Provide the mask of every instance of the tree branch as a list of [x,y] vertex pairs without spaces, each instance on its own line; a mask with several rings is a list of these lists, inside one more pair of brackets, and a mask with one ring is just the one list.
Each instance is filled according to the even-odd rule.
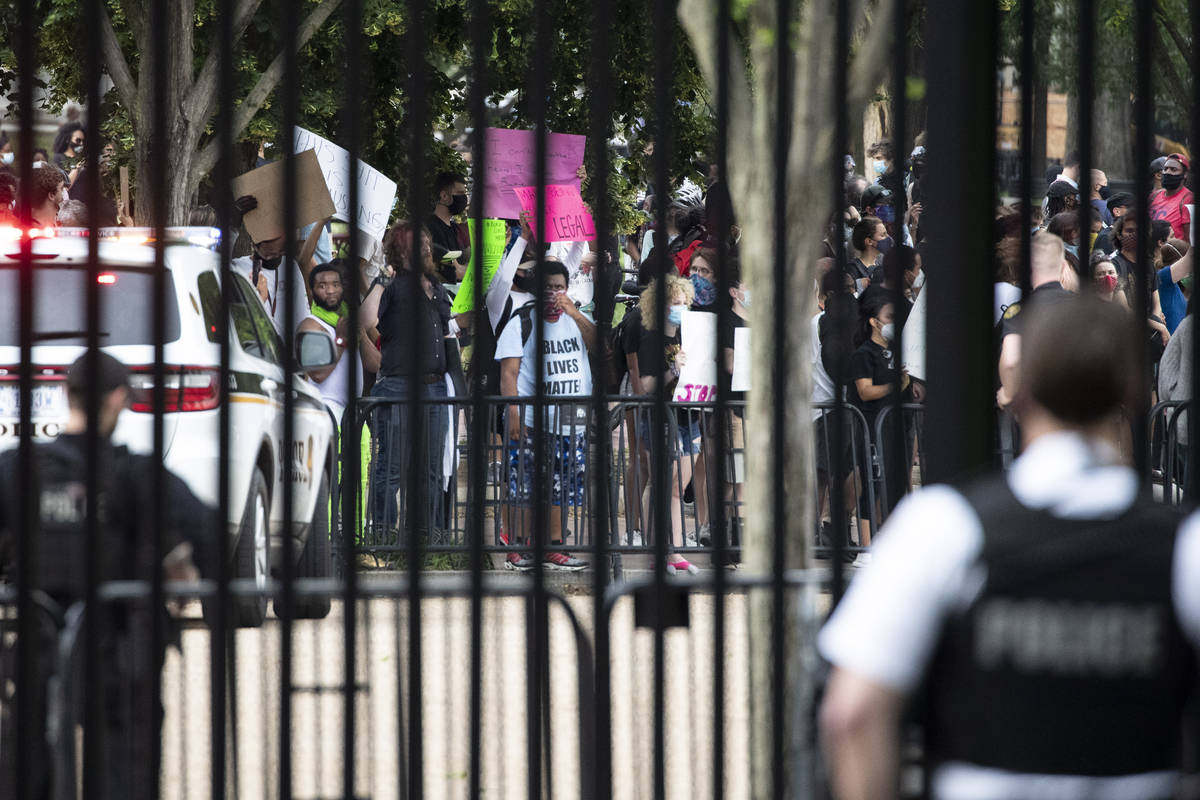
[[141,120],[140,105],[138,101],[138,87],[123,54],[110,18],[108,12],[102,7],[100,11],[101,21],[100,32],[102,53],[110,76],[120,95],[123,103],[133,118],[132,122],[135,130],[139,128]]
[[[235,112],[230,134],[234,138],[238,137],[260,110],[282,77],[284,70],[284,54],[280,52],[264,72]],[[301,49],[321,27],[337,7],[342,0],[325,0],[304,20],[297,34],[296,49]],[[218,157],[218,142],[216,137],[201,149],[193,163],[192,176],[196,181],[208,174],[215,165]]]
[[192,87],[183,101],[183,114],[193,125],[198,135],[202,133],[215,111],[218,94],[217,90],[219,57],[222,47],[233,48],[240,40],[254,14],[261,4],[263,0],[240,0],[236,9],[232,29],[233,34],[230,42],[224,45],[217,42],[215,32],[210,43],[209,51]]

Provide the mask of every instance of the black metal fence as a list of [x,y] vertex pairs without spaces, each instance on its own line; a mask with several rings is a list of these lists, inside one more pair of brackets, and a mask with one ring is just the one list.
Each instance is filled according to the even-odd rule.
[[[16,273],[16,338],[5,342],[4,390],[15,374],[15,455],[2,515],[7,589],[0,601],[0,782],[9,797],[526,797],[823,796],[811,707],[820,674],[811,636],[845,586],[844,565],[905,492],[1006,460],[1018,449],[1009,418],[995,423],[992,269],[993,247],[998,7],[991,3],[932,0],[923,5],[893,0],[891,97],[909,97],[907,39],[913,19],[924,25],[928,150],[942,165],[923,181],[929,314],[940,323],[928,342],[927,404],[903,404],[899,385],[872,424],[838,392],[830,405],[810,404],[788,350],[806,342],[807,303],[783,291],[793,270],[809,270],[808,254],[789,252],[788,228],[840,214],[850,114],[853,2],[832,4],[831,106],[814,112],[832,133],[826,198],[799,220],[788,187],[798,57],[792,36],[751,31],[728,0],[715,2],[714,161],[718,176],[729,176],[730,74],[746,43],[774,65],[773,152],[762,152],[780,178],[752,207],[770,216],[770,263],[752,270],[755,296],[779,290],[753,324],[778,340],[760,363],[784,389],[745,411],[723,378],[712,399],[677,405],[663,380],[639,397],[610,397],[604,373],[615,304],[614,209],[605,190],[588,197],[599,238],[592,397],[565,410],[578,425],[555,437],[539,426],[511,451],[496,413],[510,403],[479,378],[456,400],[428,399],[414,358],[404,399],[362,399],[349,381],[333,469],[302,427],[307,405],[296,330],[257,330],[259,356],[279,338],[275,377],[244,371],[239,311],[247,299],[233,264],[237,52],[231,46],[256,4],[216,0],[210,21],[216,59],[213,195],[218,221],[219,302],[194,311],[210,327],[213,364],[176,363],[167,298],[175,265],[166,204],[152,206],[141,252],[151,335],[142,344],[150,471],[138,522],[154,569],[140,582],[106,568],[105,405],[100,351],[114,349],[100,323],[116,252],[95,223],[72,261],[86,266],[85,331],[58,331],[36,315],[35,275],[66,256],[34,235],[34,97],[41,55],[33,47],[48,5],[24,0],[5,12],[18,87],[16,235],[0,266]],[[79,404],[81,583],[51,600],[33,563],[57,509],[45,502],[37,404],[54,398],[38,389],[66,364],[46,362],[48,346],[71,336],[84,341],[86,395]],[[213,524],[200,536],[216,549],[203,583],[168,583],[173,482],[167,470],[187,402],[210,414]],[[142,81],[153,88],[138,115],[146,196],[166,197],[170,52],[166,0],[151,0]],[[1193,498],[1199,473],[1185,438],[1184,402],[1132,414],[1132,454],[1147,483],[1157,468],[1168,503]],[[589,170],[606,177],[617,168],[609,146],[619,102],[609,56],[620,12],[615,0],[596,0],[589,8],[588,116]],[[1020,3],[1021,153],[1004,163],[1004,182],[1020,181],[1022,284],[1029,289],[1031,211],[1044,165],[1032,163],[1036,4]],[[284,198],[298,193],[293,137],[302,95],[296,9],[280,2],[259,20],[282,52],[277,107],[284,136]],[[655,229],[666,238],[674,135],[673,47],[650,46],[644,66],[653,91]],[[416,67],[393,79],[404,102],[398,145],[408,151],[408,208],[420,214],[433,175],[425,155],[431,127],[429,72]],[[544,212],[553,0],[532,0],[527,100],[536,135],[536,218]],[[83,0],[79,63],[89,142],[103,138],[111,2]],[[363,2],[343,0],[340,142],[354,161],[363,150]],[[475,133],[486,129],[494,10],[487,0],[462,3],[466,114]],[[1152,3],[1135,2],[1136,196],[1148,197],[1153,126]],[[238,403],[278,409],[278,428],[250,462],[248,495],[240,481]],[[813,485],[785,486],[791,416],[813,411]],[[1091,70],[1078,69],[1080,173],[1092,166],[1094,109]],[[432,3],[398,2],[411,61],[423,64]],[[653,0],[634,9],[659,45],[678,33],[674,0]],[[720,568],[745,557],[754,574],[667,575],[666,566],[698,552]],[[668,317],[668,250],[658,247],[648,265],[660,337]],[[722,229],[716,238],[715,295],[730,294],[735,240]],[[586,578],[564,585],[552,580],[546,557],[570,552],[592,564]],[[533,393],[516,399],[537,415],[555,410],[543,358],[534,358]],[[890,108],[896,159],[902,163],[918,122],[903,101]],[[1095,0],[1080,0],[1079,65],[1095,57]],[[485,576],[488,561],[529,551],[529,577]],[[805,5],[779,0],[758,14],[789,33]],[[652,555],[650,578],[616,583],[622,557]],[[1147,236],[1139,240],[1135,306],[1143,308],[1152,256]],[[270,600],[276,614],[256,631],[235,628],[244,609]],[[814,491],[814,519],[786,519],[787,493]],[[431,575],[427,555],[458,554],[460,575]],[[295,204],[283,206],[284,253],[298,251]],[[767,503],[753,507],[740,492],[751,474],[768,483]],[[476,183],[488,174],[488,150],[476,135],[470,155]],[[788,570],[810,547],[830,568],[805,574]],[[534,298],[545,295],[547,253],[534,248]],[[776,432],[762,453],[747,446],[755,424]],[[358,229],[360,188],[348,182],[349,229]],[[476,260],[474,308],[484,308],[483,254]],[[283,270],[283,315],[302,312]],[[829,244],[838,266],[849,261],[838,224]],[[360,293],[348,292],[346,322],[358,330]],[[470,211],[477,232],[489,214],[479,192]],[[383,576],[361,571],[364,558],[400,569]],[[82,168],[100,173],[100,148],[87,148]],[[1200,104],[1193,104],[1190,140],[1200,142]],[[1200,1],[1190,3],[1193,42],[1200,33]],[[533,353],[543,352],[545,326],[533,324]],[[732,321],[730,304],[717,303],[718,329]],[[100,181],[91,181],[85,203],[102,204]],[[895,219],[906,219],[907,193],[895,195]],[[358,237],[348,237],[350,263],[362,256]],[[408,335],[419,341],[421,318],[413,314]],[[405,265],[421,272],[419,246]]]

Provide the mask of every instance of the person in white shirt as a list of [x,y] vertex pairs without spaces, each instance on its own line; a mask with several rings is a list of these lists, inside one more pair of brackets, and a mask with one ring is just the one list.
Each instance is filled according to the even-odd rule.
[[881,530],[873,561],[857,577],[817,640],[820,652],[833,666],[821,710],[821,728],[836,797],[877,800],[897,796],[901,718],[908,699],[923,685],[928,794],[936,800],[1066,800],[1175,797],[1180,786],[1183,715],[1194,691],[1200,634],[1200,518],[1141,494],[1137,473],[1122,461],[1118,445],[1123,407],[1139,408],[1139,339],[1127,311],[1087,296],[1032,310],[1025,330],[1017,409],[1025,449],[1010,471],[955,487],[931,485],[902,502]]
[[[508,530],[510,542],[527,541],[531,528],[530,504],[536,500],[545,501],[551,546],[562,546],[564,536],[563,507],[582,507],[585,498],[586,432],[586,405],[592,390],[589,352],[595,345],[595,328],[567,295],[568,271],[559,261],[545,262],[545,295],[540,308],[525,306],[509,320],[498,337],[495,358],[501,366],[501,395],[531,399],[537,394],[538,360],[543,361],[542,386],[548,405],[538,410],[532,403],[508,406],[506,422],[508,466],[508,503],[518,509]],[[580,570],[588,564],[561,550],[547,551],[545,565],[553,569]],[[505,566],[525,571],[535,565],[524,553],[511,552]],[[543,465],[535,462],[535,431],[541,431],[550,463]],[[541,343],[534,328],[540,319],[543,325]],[[533,487],[537,480],[544,481],[539,491]]]

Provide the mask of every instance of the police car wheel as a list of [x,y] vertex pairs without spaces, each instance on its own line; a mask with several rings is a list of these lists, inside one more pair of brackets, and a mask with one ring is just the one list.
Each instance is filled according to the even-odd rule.
[[267,605],[266,591],[270,568],[269,551],[269,504],[266,480],[260,469],[255,468],[250,485],[250,490],[234,558],[235,576],[240,579],[253,579],[255,587],[254,594],[234,598],[235,619],[237,627],[260,627],[265,620]]
[[[328,578],[332,572],[330,529],[330,517],[332,510],[329,500],[330,496],[328,475],[323,475],[321,481],[307,538],[297,565],[296,576],[302,578]],[[319,619],[327,617],[331,609],[331,597],[326,595],[298,595],[293,599],[294,619]],[[277,598],[274,605],[276,617],[283,617],[282,603]]]

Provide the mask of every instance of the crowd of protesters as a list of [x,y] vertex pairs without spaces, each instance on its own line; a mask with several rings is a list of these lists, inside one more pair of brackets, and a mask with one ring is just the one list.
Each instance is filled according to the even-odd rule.
[[[537,502],[548,527],[546,566],[574,571],[588,565],[567,550],[582,543],[580,509],[587,507],[596,430],[589,426],[594,364],[605,377],[604,393],[631,396],[617,427],[624,511],[614,544],[639,548],[666,536],[668,573],[696,571],[685,555],[689,547],[711,547],[718,536],[736,553],[744,462],[744,392],[733,390],[737,329],[748,326],[752,294],[742,279],[734,205],[715,172],[701,165],[705,187],[689,181],[660,191],[648,184],[637,205],[645,222],[631,234],[584,242],[540,242],[526,218],[506,220],[502,255],[482,289],[482,308],[454,296],[476,256],[466,222],[471,204],[467,174],[440,173],[430,185],[430,206],[420,220],[400,220],[354,265],[335,257],[326,231],[306,264],[285,255],[283,238],[255,242],[231,265],[257,289],[279,333],[323,330],[337,345],[338,363],[310,374],[339,421],[351,395],[372,399],[365,432],[371,439],[364,527],[380,540],[403,544],[399,531],[410,531],[435,544],[454,526],[452,488],[461,438],[473,429],[453,404],[477,377],[490,397],[516,398],[491,404],[487,422],[487,477],[501,492],[500,533],[510,569],[527,570]],[[895,403],[922,403],[925,373],[894,346],[911,319],[922,320],[913,339],[924,335],[923,184],[928,157],[920,137],[906,159],[885,139],[869,147],[867,177],[846,156],[845,208],[831,219],[813,272],[818,314],[811,320],[815,451],[820,499],[819,552],[838,535],[867,562],[873,527],[910,488],[916,437],[911,415],[890,413]],[[996,405],[1005,413],[1016,392],[1023,311],[1086,289],[1145,318],[1161,399],[1187,399],[1186,318],[1192,291],[1190,162],[1175,152],[1154,160],[1149,232],[1139,231],[1138,199],[1124,191],[1109,192],[1107,175],[1097,168],[1083,176],[1073,154],[1048,172],[1042,201],[1024,214],[1018,203],[997,209],[993,323],[997,326]],[[101,208],[89,211],[85,126],[75,121],[60,128],[51,154],[35,153],[31,217],[41,227],[128,224],[126,210],[101,195]],[[716,391],[686,396],[662,413],[653,398],[672,400],[689,357],[683,341],[684,316],[695,312],[716,317],[715,373],[730,403],[715,412]],[[0,209],[9,209],[17,194],[12,144],[0,133]],[[840,391],[863,420],[835,438],[829,410]],[[830,527],[832,483],[841,483],[850,528],[837,533]],[[1033,227],[1028,296],[1022,296],[1021,242],[1024,219]],[[1144,285],[1137,286],[1139,235],[1148,235],[1152,265]],[[350,330],[348,292],[359,292],[358,330]],[[287,319],[280,293],[290,284],[297,314]],[[243,196],[234,203],[239,216],[256,208],[257,199]],[[893,441],[905,441],[905,452],[884,457]],[[407,411],[413,399],[422,401],[419,417]],[[834,439],[845,442],[844,452],[831,452]]]

